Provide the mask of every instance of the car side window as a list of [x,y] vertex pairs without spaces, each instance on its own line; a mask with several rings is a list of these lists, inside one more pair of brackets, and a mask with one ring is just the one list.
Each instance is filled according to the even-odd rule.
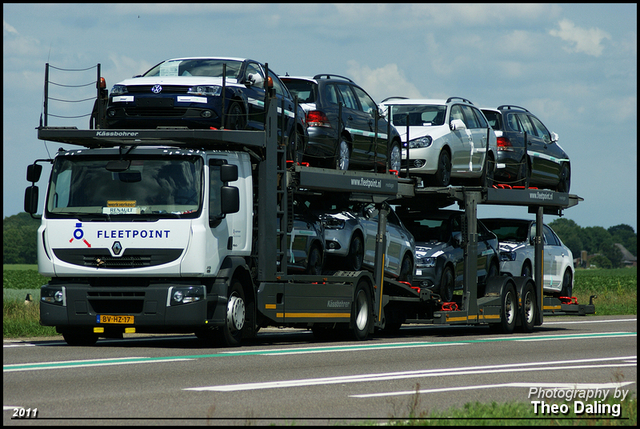
[[543,228],[543,232],[545,241],[547,245],[555,246],[559,246],[560,244],[557,238],[551,229],[546,225],[544,225]]
[[462,110],[460,105],[454,105],[451,109],[450,117],[450,121],[456,119],[462,120],[466,124]]
[[537,134],[527,115],[525,114],[517,114],[518,119],[521,123],[523,126],[525,132],[534,136],[537,136]]
[[255,86],[263,86],[265,77],[264,71],[261,66],[255,63],[248,63],[245,72],[245,79],[249,79],[251,75]]
[[325,86],[324,87],[324,97],[327,101],[328,103],[333,104],[338,104],[339,100],[340,100],[338,95],[337,93],[337,89],[335,85],[327,85]]
[[484,116],[481,112],[481,111],[475,108],[471,108],[471,110],[475,113],[477,121],[478,124],[480,128],[488,128],[489,126]]
[[475,128],[479,128],[475,115],[472,109],[468,106],[461,106],[465,119],[465,123],[467,127],[467,128],[471,129]]
[[358,104],[356,99],[349,85],[338,85],[338,89],[345,107],[354,110],[359,110]]
[[524,132],[523,128],[522,127],[515,114],[511,113],[506,114],[507,119],[507,123],[509,128],[513,131],[520,132]]
[[534,127],[536,128],[538,136],[542,138],[545,142],[550,143],[551,141],[551,137],[549,132],[546,128],[541,122],[540,120],[533,116],[528,116],[531,121]]
[[273,87],[275,90],[277,95],[283,96],[284,97],[291,98],[286,88],[282,83],[275,73],[273,73],[270,69],[269,71],[269,75],[271,78],[273,82]]
[[377,106],[373,100],[359,87],[353,86],[353,89],[360,102],[361,107],[362,111],[366,112],[373,116],[374,116],[377,109]]

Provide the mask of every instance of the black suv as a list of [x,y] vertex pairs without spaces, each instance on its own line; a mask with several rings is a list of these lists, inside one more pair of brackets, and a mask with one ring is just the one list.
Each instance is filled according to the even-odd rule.
[[380,170],[400,170],[401,154],[401,139],[394,126],[389,124],[379,111],[376,103],[362,88],[346,77],[320,73],[312,78],[283,76],[281,80],[293,95],[297,97],[306,114],[309,138],[303,159],[311,165],[346,170],[356,166],[360,168]]
[[494,178],[496,182],[501,182],[511,186],[538,187],[568,193],[570,189],[571,168],[569,157],[558,143],[558,134],[549,131],[537,117],[522,107],[510,105],[501,105],[497,109],[487,108],[481,109],[490,124],[496,133],[498,150]]

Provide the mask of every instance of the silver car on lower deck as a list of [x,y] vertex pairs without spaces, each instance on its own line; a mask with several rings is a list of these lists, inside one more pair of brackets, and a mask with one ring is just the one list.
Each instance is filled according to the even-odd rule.
[[[344,207],[329,203],[323,200],[318,200],[312,207],[313,212],[319,214],[323,217],[326,259],[325,270],[340,269],[355,271],[365,269],[373,271],[375,267],[375,258],[376,236],[378,232],[378,211],[373,203],[351,203]],[[402,281],[412,282],[415,265],[415,240],[391,208],[387,216],[385,264],[385,274]]]

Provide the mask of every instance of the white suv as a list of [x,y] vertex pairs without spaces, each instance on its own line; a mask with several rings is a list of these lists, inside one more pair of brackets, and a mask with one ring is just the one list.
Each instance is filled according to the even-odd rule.
[[380,106],[400,134],[403,142],[402,169],[409,168],[410,174],[424,176],[428,183],[437,186],[448,186],[453,180],[458,181],[469,179],[482,186],[492,186],[497,150],[497,141],[495,133],[488,123],[483,113],[469,101],[458,97],[451,97],[447,100],[411,99],[392,97],[383,101]]

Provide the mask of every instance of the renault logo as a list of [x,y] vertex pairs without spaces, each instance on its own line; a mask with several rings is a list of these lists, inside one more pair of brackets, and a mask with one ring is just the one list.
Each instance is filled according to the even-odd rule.
[[151,88],[151,91],[156,94],[160,93],[162,90],[162,89],[161,85],[157,84]]
[[116,256],[120,254],[122,250],[122,246],[120,242],[116,240],[112,246],[112,250],[114,254]]

